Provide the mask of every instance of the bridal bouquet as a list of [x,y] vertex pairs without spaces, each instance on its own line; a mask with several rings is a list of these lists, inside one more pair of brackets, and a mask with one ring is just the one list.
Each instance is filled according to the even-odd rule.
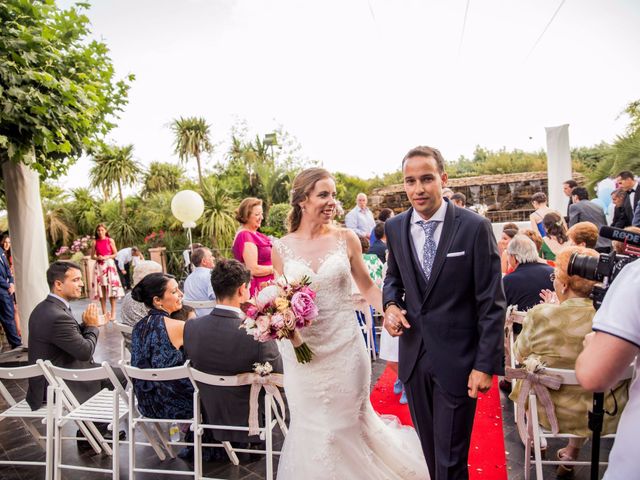
[[311,324],[318,317],[318,309],[315,303],[316,294],[314,290],[310,288],[311,281],[309,277],[305,276],[298,281],[289,282],[284,276],[273,281],[263,284],[262,288],[257,292],[253,301],[244,303],[241,307],[246,316],[240,328],[244,328],[256,341],[263,342],[275,339],[289,339],[292,343],[299,363],[307,363],[312,359],[313,353],[307,344],[302,340],[299,330]]

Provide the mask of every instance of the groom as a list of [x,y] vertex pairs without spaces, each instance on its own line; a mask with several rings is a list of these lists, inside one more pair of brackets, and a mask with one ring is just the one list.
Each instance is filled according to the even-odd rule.
[[478,392],[487,392],[492,384],[492,375],[503,374],[503,327],[505,311],[505,300],[501,277],[500,260],[490,222],[478,214],[457,207],[442,198],[442,187],[448,182],[442,155],[437,149],[420,146],[409,151],[403,160],[402,168],[405,191],[413,208],[387,221],[385,225],[388,250],[388,269],[384,283],[383,298],[385,314],[384,326],[392,336],[400,336],[399,359],[399,378],[405,385],[413,422],[419,435],[432,480],[468,479],[467,460]]

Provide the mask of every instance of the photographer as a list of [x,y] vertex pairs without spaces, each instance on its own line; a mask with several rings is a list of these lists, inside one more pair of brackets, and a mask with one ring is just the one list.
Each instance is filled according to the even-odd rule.
[[[576,375],[583,388],[600,393],[610,388],[640,352],[640,261],[635,261],[625,266],[612,285],[594,319],[593,328],[595,332],[588,335],[585,339],[583,352],[579,356],[576,363]],[[609,467],[605,474],[605,479],[616,479],[637,478],[640,470],[640,460],[637,453],[640,442],[640,381],[636,378],[630,387],[628,403],[621,417],[614,445],[609,458]],[[639,356],[636,360],[636,372],[640,365]]]

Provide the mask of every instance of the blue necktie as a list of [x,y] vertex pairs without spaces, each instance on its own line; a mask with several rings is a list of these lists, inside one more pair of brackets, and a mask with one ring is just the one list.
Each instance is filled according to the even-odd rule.
[[425,221],[421,220],[416,223],[423,228],[425,235],[425,241],[422,254],[422,265],[421,265],[427,279],[428,281],[431,274],[432,268],[436,253],[437,246],[433,237],[435,230],[438,225],[438,221]]

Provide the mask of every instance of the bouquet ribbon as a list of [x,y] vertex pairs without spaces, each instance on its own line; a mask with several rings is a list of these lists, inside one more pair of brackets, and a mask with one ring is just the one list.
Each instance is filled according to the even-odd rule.
[[507,367],[506,372],[505,379],[509,381],[514,380],[522,380],[521,387],[517,400],[517,417],[516,422],[521,440],[526,446],[527,436],[525,421],[525,404],[529,394],[532,389],[546,413],[550,424],[552,433],[557,434],[559,429],[554,407],[548,389],[558,390],[562,384],[562,376],[542,373],[532,373],[523,368],[515,369]]
[[249,428],[249,435],[259,435],[259,393],[263,388],[267,393],[271,394],[276,401],[280,411],[280,415],[283,421],[286,415],[284,401],[278,387],[283,387],[284,375],[272,373],[264,376],[256,373],[244,373],[236,376],[238,386],[245,385],[251,385],[250,394],[250,405],[248,422]]

